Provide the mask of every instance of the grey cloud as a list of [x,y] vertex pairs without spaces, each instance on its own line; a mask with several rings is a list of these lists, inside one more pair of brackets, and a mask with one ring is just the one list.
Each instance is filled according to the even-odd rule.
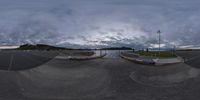
[[[162,42],[171,47],[171,43],[175,43],[179,46],[190,45],[199,46],[200,41],[199,38],[200,38],[199,29],[200,25],[198,21],[200,14],[200,9],[199,5],[200,1],[196,0],[170,0],[166,1],[160,0],[100,0],[79,0],[75,1],[69,0],[28,0],[9,0],[5,1],[0,1],[0,12],[1,10],[0,19],[0,45],[17,45],[25,43],[46,43],[54,45],[58,44],[64,46],[68,45],[71,47],[74,45],[74,47],[83,46],[89,47],[91,46],[87,44],[93,44],[91,47],[95,47],[94,46],[94,43],[97,47],[103,44],[114,46],[130,46],[134,47],[137,46],[141,48],[146,46],[150,46],[150,44],[156,44],[157,39],[157,35],[156,33],[159,28],[162,32]],[[86,43],[81,45],[75,44],[72,44],[78,40],[81,40],[77,42]]]

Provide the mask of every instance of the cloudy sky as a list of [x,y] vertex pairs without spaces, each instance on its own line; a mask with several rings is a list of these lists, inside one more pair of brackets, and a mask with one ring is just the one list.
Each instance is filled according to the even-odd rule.
[[148,47],[156,47],[158,42],[158,34],[155,33],[160,29],[161,30],[162,46],[165,47],[173,47],[174,44],[179,47],[200,47],[200,1],[198,0],[0,0],[0,45],[19,45],[27,43],[35,44],[42,43],[53,45],[78,48],[79,47],[91,47],[124,46],[129,46],[137,48]]

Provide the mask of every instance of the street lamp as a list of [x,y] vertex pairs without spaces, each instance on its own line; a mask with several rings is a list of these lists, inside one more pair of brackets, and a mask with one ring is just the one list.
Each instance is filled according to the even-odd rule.
[[157,32],[159,36],[159,58],[160,56],[160,47],[161,37],[160,33],[161,35],[161,31],[159,29],[158,32]]
[[176,53],[176,46],[174,42],[173,53],[174,56]]

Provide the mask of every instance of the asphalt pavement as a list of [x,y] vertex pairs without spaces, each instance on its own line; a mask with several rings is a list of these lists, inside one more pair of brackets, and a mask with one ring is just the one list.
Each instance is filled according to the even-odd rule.
[[177,55],[185,59],[185,63],[191,66],[191,67],[200,68],[200,51],[179,51],[178,50]]
[[[38,64],[38,66],[16,71],[0,70],[0,100],[200,100],[200,75],[200,69],[191,66],[183,63],[166,66],[159,66],[159,67],[144,65],[137,64],[133,62],[125,60],[119,57],[118,58],[119,52],[115,51],[108,51],[106,57],[99,59],[79,61],[67,60],[61,60],[52,58],[57,54],[51,54],[51,59],[42,64]],[[45,57],[41,54],[38,55],[38,52],[31,52],[31,59],[33,55],[38,57]],[[14,56],[13,61],[17,58]],[[11,69],[14,67],[19,67],[17,66],[12,66]],[[3,58],[8,56],[4,55]],[[26,56],[30,56],[28,53]]]
[[1,51],[0,54],[0,69],[7,70],[21,70],[33,68],[43,64],[54,58],[57,54],[58,56],[58,52],[54,52],[40,51],[18,51],[12,50],[14,51]]

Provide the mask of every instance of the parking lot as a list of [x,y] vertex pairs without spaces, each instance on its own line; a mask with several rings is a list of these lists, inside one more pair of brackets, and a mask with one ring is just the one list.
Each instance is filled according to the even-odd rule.
[[1,51],[0,54],[0,61],[1,61],[0,65],[0,69],[9,70],[20,70],[33,68],[43,64],[54,58],[57,54],[58,56],[58,52],[53,52],[37,51]]
[[[2,69],[5,69],[0,71],[0,99],[3,100],[71,100],[137,100],[198,100],[200,97],[199,95],[200,91],[200,69],[198,69],[197,65],[193,65],[187,62],[188,64],[183,63],[179,64],[155,67],[155,66],[142,65],[129,61],[123,59],[119,57],[119,51],[108,51],[106,57],[98,59],[90,60],[78,61],[68,60],[54,59],[58,52],[16,52],[11,51],[7,52],[2,52],[0,57],[1,61],[0,64]],[[184,56],[186,54],[181,52],[177,54],[180,56]],[[189,52],[187,58],[194,54]],[[198,59],[195,58],[194,60],[198,62]],[[11,65],[10,69],[7,65]],[[195,53],[196,56],[200,53]],[[8,72],[8,69],[13,70]],[[17,69],[21,70],[13,71]],[[19,69],[22,68],[23,70]]]
[[191,66],[191,67],[200,68],[200,51],[179,51],[178,50],[177,55],[180,56],[185,59],[185,63]]

